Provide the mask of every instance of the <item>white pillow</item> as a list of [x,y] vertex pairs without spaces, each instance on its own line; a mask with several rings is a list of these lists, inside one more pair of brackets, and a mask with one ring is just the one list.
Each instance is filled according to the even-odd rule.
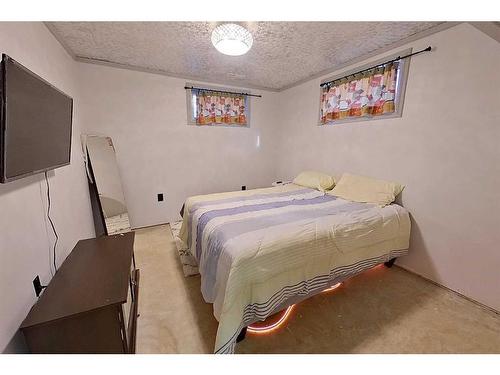
[[302,171],[293,181],[293,183],[298,185],[316,189],[320,191],[324,191],[332,189],[335,185],[334,179],[329,175],[320,172],[312,171]]
[[352,201],[376,204],[383,207],[393,202],[398,194],[404,189],[404,185],[394,182],[380,180],[368,177],[344,173],[334,188],[328,194]]

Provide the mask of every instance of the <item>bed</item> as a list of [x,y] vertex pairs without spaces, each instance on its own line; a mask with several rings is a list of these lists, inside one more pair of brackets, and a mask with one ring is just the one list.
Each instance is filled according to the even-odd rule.
[[214,353],[233,353],[238,335],[248,325],[260,321],[292,304],[299,302],[367,269],[406,254],[409,246],[410,224],[409,213],[402,207],[394,203],[384,207],[345,200],[323,192],[293,184],[268,188],[188,197],[185,203],[179,238],[187,253],[198,266],[201,277],[201,291],[206,302],[213,304],[214,315],[219,322]]

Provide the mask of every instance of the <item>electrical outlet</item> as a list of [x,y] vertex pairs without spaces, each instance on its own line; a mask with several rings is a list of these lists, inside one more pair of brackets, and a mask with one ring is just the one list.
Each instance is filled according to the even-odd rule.
[[39,276],[37,275],[33,281],[33,284],[35,291],[36,296],[39,297],[42,291],[46,286],[42,286],[41,283]]
[[157,197],[158,202],[162,202],[164,201],[164,197],[163,193],[159,193],[158,192]]
[[241,186],[241,190],[246,190],[246,185],[242,185],[244,186]]

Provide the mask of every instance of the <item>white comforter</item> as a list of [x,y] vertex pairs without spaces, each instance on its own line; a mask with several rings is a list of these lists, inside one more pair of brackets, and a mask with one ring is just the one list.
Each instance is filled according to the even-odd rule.
[[393,204],[382,208],[372,205],[347,201],[318,191],[291,184],[272,188],[191,197],[186,201],[180,239],[198,262],[202,283],[202,292],[205,300],[214,304],[214,314],[219,323],[214,352],[228,353],[233,352],[236,337],[242,327],[268,316],[291,298],[313,294],[342,279],[394,257],[404,255],[409,245],[410,223],[408,212],[400,206]]

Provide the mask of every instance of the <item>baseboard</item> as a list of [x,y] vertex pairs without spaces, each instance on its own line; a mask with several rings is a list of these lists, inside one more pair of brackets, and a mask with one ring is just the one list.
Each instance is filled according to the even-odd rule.
[[439,287],[447,290],[477,305],[494,313],[498,315],[500,315],[500,311],[497,310],[480,302],[460,293],[433,280],[418,273],[417,272],[397,264],[393,265],[403,270],[421,278]]
[[150,228],[158,226],[167,225],[171,223],[169,222],[165,222],[163,223],[153,224],[144,226],[132,227],[131,230],[136,231],[134,230],[145,229]]

